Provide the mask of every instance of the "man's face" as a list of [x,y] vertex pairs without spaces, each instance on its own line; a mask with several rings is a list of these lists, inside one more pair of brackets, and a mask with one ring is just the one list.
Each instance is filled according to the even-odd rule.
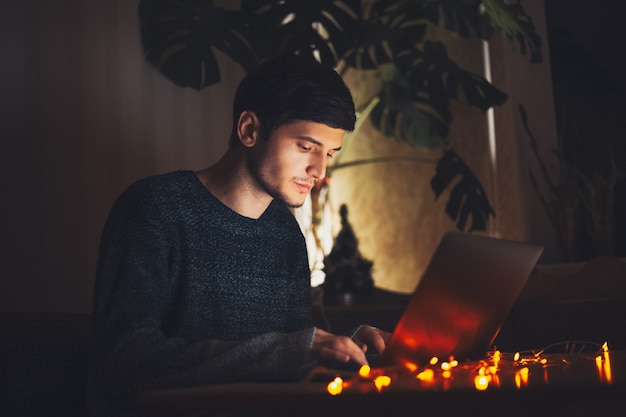
[[255,177],[260,187],[274,198],[282,200],[290,207],[300,207],[316,181],[320,181],[325,176],[327,164],[332,155],[341,148],[344,136],[345,130],[309,121],[297,121],[280,127],[271,134],[269,140],[258,140],[254,147],[250,161],[250,171]]

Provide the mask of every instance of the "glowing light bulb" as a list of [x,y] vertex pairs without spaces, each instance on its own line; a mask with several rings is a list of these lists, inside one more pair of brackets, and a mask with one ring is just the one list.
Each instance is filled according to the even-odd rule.
[[385,387],[389,386],[391,382],[391,378],[386,375],[382,375],[375,378],[374,383],[376,387],[379,392]]
[[515,385],[519,390],[522,386],[526,386],[528,384],[528,380],[529,370],[526,366],[516,371],[515,376]]
[[371,372],[371,367],[368,365],[362,365],[359,370],[358,373],[362,378],[365,378],[369,376]]
[[434,372],[431,368],[427,368],[416,375],[416,378],[422,381],[431,381],[434,377]]
[[341,393],[343,389],[343,382],[342,378],[338,377],[337,377],[327,385],[327,392],[332,395],[337,395]]
[[605,341],[606,348],[603,353],[603,371],[605,379],[607,383],[611,383],[612,381],[612,371],[610,357],[608,349],[608,346]]
[[430,362],[429,360],[430,365],[435,365],[437,364],[439,360],[438,357],[434,356],[430,359]]
[[408,362],[408,361],[404,363],[405,368],[410,372],[412,373],[415,372],[419,368],[418,365],[412,362]]
[[482,391],[483,391],[487,389],[489,384],[489,380],[488,376],[484,375],[477,375],[474,379],[474,384],[476,389]]

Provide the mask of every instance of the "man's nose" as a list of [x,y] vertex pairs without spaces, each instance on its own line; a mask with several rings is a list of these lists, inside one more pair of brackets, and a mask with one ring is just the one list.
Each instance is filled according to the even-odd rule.
[[323,179],[326,176],[327,160],[325,157],[314,157],[310,163],[308,171],[308,174],[319,180]]

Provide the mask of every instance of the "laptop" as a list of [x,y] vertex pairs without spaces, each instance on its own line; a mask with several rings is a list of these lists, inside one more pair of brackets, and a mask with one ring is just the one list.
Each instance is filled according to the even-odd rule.
[[506,317],[514,304],[543,251],[543,246],[530,243],[496,238],[456,231],[451,231],[444,234],[394,330],[384,353],[371,365],[376,368],[400,366],[410,370],[427,363],[435,356],[444,361],[452,357],[460,361],[483,359],[491,347]]

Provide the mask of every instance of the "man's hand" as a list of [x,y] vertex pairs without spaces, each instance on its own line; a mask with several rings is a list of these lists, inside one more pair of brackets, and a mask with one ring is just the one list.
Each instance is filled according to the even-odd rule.
[[367,364],[365,353],[370,348],[374,348],[379,354],[383,352],[387,341],[391,334],[369,326],[362,326],[354,337],[354,341],[347,336],[341,336],[335,335],[318,328],[315,334],[312,349],[312,355],[315,360],[324,361],[333,361],[344,362],[352,361],[359,365],[363,365]]
[[374,327],[365,325],[361,327],[353,339],[359,345],[365,345],[368,349],[373,349],[379,354],[383,353],[391,335],[391,333],[384,331]]

